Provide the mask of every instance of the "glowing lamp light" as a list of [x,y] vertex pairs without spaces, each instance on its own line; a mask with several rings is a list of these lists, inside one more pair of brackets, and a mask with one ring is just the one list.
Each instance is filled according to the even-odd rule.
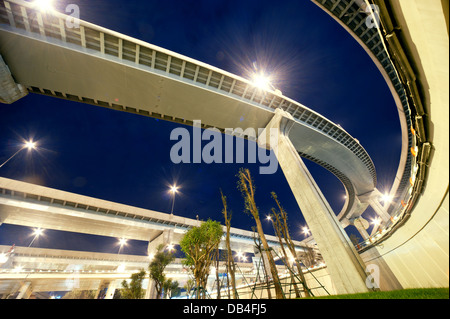
[[304,235],[309,235],[310,233],[310,229],[309,231],[308,226],[307,228],[306,226],[302,228],[302,231]]
[[119,272],[123,272],[125,269],[125,264],[121,264],[117,267],[117,271]]
[[120,246],[126,245],[127,241],[128,240],[124,238],[120,238],[119,241]]
[[167,250],[170,252],[172,252],[174,249],[174,245],[172,244],[168,244],[167,246]]
[[0,264],[1,264],[5,263],[8,259],[8,255],[4,253],[1,253],[0,256]]
[[253,85],[259,88],[260,89],[265,90],[270,89],[270,80],[268,76],[266,76],[262,73],[257,73],[253,75],[252,81]]
[[385,203],[388,203],[392,201],[392,196],[388,194],[385,194],[381,196],[381,200]]
[[243,253],[239,251],[238,253],[237,251],[237,256],[239,260],[244,261],[248,260],[247,259],[247,256]]
[[36,147],[36,143],[30,140],[31,141],[27,141],[24,145],[24,147],[29,149],[29,150],[37,148]]
[[176,185],[174,185],[170,187],[170,192],[172,192],[174,194],[177,192],[178,188]]
[[247,259],[245,255],[244,253],[243,255],[243,253],[239,251],[238,253],[237,251],[237,258],[242,261],[242,260],[246,260]]
[[34,230],[33,234],[37,237],[38,237],[43,234],[44,230],[40,228],[38,228]]
[[373,219],[371,223],[375,226],[379,226],[381,224],[381,220],[378,218],[374,218],[376,219]]
[[54,9],[53,4],[53,0],[35,0],[33,3],[35,7],[37,7],[40,11],[45,12],[53,11]]
[[19,266],[21,265],[17,266],[12,270],[15,272],[22,272],[23,270],[23,266]]

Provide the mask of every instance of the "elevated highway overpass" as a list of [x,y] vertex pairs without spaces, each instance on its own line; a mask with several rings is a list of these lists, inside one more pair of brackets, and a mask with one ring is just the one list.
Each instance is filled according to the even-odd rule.
[[[256,130],[266,127],[278,107],[292,115],[293,121],[289,136],[298,152],[303,156],[327,168],[341,180],[348,194],[346,204],[342,214],[347,216],[355,205],[355,196],[365,194],[374,190],[377,182],[375,168],[369,156],[359,142],[338,125],[303,105],[284,96],[279,92],[260,88],[249,80],[170,51],[81,20],[79,28],[69,28],[66,24],[67,16],[56,12],[44,14],[28,3],[14,0],[3,2],[2,9],[0,52],[18,87],[25,89],[24,94],[29,92],[52,96],[177,122],[192,126],[194,120],[201,120],[202,128],[214,127],[224,132],[228,128],[252,128]],[[25,54],[21,48],[28,48],[29,54]]]
[[[0,53],[3,59],[4,88],[1,99],[8,104],[30,92],[47,95],[191,125],[200,119],[202,128],[214,127],[225,133],[232,134],[235,128],[252,129],[258,133],[259,129],[274,128],[280,135],[276,149],[277,158],[319,248],[327,262],[328,267],[337,284],[338,291],[345,292],[365,291],[365,267],[336,216],[309,173],[300,156],[310,159],[332,172],[343,184],[347,193],[346,202],[339,218],[344,226],[361,215],[370,203],[386,224],[390,222],[390,216],[379,204],[379,193],[376,189],[377,180],[375,168],[368,154],[359,142],[338,125],[303,105],[284,96],[280,92],[261,88],[248,80],[184,56],[81,20],[75,25],[66,23],[68,16],[54,11],[44,12],[31,3],[18,0],[2,1],[0,8]],[[245,136],[251,139],[257,136]]]

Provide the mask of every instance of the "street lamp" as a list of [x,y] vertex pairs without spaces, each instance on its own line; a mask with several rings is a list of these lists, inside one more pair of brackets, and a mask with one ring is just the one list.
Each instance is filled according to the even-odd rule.
[[175,198],[175,194],[177,193],[178,187],[174,184],[175,185],[171,186],[169,191],[173,194],[172,206],[171,211],[171,215],[173,215],[174,204]]
[[127,244],[127,239],[123,238],[120,238],[119,241],[119,245],[120,245],[119,249],[118,254],[120,254],[120,252],[123,246]]
[[241,261],[245,261],[247,260],[247,256],[246,258],[245,253],[243,253],[240,251],[239,250],[236,254],[236,257],[239,258],[237,259]]
[[175,249],[173,244],[169,244],[167,245],[167,249],[170,253],[171,252]]
[[375,218],[374,220],[373,218],[371,223],[376,227],[380,225],[381,224],[381,220],[379,218]]
[[44,230],[40,228],[35,228],[37,229],[34,229],[33,233],[34,237],[32,241],[31,242],[28,247],[30,247],[39,236],[43,234]]
[[381,199],[384,203],[386,206],[386,204],[391,202],[393,198],[392,195],[386,193],[382,195],[381,198]]
[[282,95],[282,92],[278,89],[276,89],[272,83],[273,78],[271,75],[267,75],[263,70],[258,71],[256,66],[255,65],[255,70],[251,72],[250,76],[250,80],[253,86],[257,87],[258,89],[263,91],[267,90],[271,90],[276,94],[280,96]]
[[259,72],[261,73],[257,73],[253,74],[252,81],[253,85],[254,85],[260,89],[263,90],[267,90],[271,88],[270,79],[269,77],[264,74],[265,73]]
[[41,12],[46,12],[53,11],[54,9],[53,4],[53,0],[35,0],[33,3],[34,6],[38,8]]
[[309,235],[310,233],[310,229],[309,231],[308,226],[307,228],[306,226],[302,228],[302,231],[305,236]]
[[26,142],[25,142],[19,150],[17,151],[10,157],[4,162],[0,165],[0,169],[2,167],[9,161],[13,158],[20,152],[25,149],[32,150],[32,149],[36,149],[36,143],[31,140]]

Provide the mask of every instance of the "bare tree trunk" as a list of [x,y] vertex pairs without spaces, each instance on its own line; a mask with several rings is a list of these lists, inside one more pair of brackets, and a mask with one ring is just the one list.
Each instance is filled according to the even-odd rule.
[[[262,262],[262,267],[264,274],[264,278],[267,285],[267,287],[268,299],[272,299],[271,290],[270,286],[269,277],[266,271],[266,267],[264,258],[261,247],[261,243],[256,243],[256,239],[254,237],[255,244],[260,254],[260,265],[258,266],[259,268]],[[254,230],[253,226],[252,229]]]
[[290,251],[294,258],[296,262],[297,267],[299,276],[303,286],[305,295],[306,297],[310,297],[310,293],[304,276],[301,267],[299,260],[295,251],[295,246],[290,236],[289,229],[287,223],[287,215],[285,211],[281,206],[277,198],[277,196],[274,191],[273,193],[272,191],[272,196],[276,202],[280,212],[280,215],[283,221],[283,225],[282,232],[283,230],[283,235]]
[[245,204],[246,208],[252,215],[255,221],[257,228],[258,233],[260,237],[262,244],[267,256],[268,260],[273,281],[275,286],[276,298],[279,299],[284,299],[283,290],[282,292],[281,286],[273,257],[265,237],[264,233],[259,216],[259,212],[255,202],[254,195],[254,188],[252,179],[250,173],[248,169],[243,170],[241,169],[239,173],[240,183],[239,181],[240,188],[245,200]]
[[226,236],[227,258],[227,263],[228,269],[231,279],[231,284],[233,292],[233,298],[237,300],[238,297],[236,289],[235,272],[235,265],[232,253],[230,241],[230,235],[231,219],[232,215],[231,212],[228,212],[226,199],[221,190],[221,195],[224,208],[222,212],[224,216],[225,220],[226,228]]
[[200,282],[200,278],[196,277],[195,280],[196,278],[196,299],[200,299],[200,288],[201,284]]
[[296,298],[300,298],[301,296],[296,282],[290,266],[289,265],[289,260],[283,244],[281,234],[282,230],[281,229],[282,225],[280,223],[279,217],[275,210],[272,207],[272,215],[274,219],[272,222],[273,222],[275,232],[278,238],[282,252],[286,262],[286,264],[288,268],[291,280],[292,285],[293,283],[295,294],[296,294]]
[[221,299],[220,288],[221,284],[220,286],[219,268],[220,256],[219,248],[217,246],[216,255],[216,272],[217,290],[217,299]]

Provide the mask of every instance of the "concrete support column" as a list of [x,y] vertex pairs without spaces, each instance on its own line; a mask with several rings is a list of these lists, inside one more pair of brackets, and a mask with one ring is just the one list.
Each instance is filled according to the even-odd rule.
[[174,239],[173,240],[174,237],[173,230],[164,230],[157,236],[149,241],[148,248],[148,255],[153,254],[157,252],[157,247],[161,244],[165,245],[172,244]]
[[16,298],[17,299],[28,299],[30,296],[32,292],[32,286],[30,281],[21,283],[21,285],[19,289],[19,292]]
[[114,280],[110,282],[109,283],[105,296],[104,300],[105,299],[113,299],[115,291],[116,291],[117,286],[117,282],[118,281]]
[[361,228],[356,227],[361,236],[362,236],[363,240],[366,240],[370,238],[370,236],[366,230],[367,229]]
[[382,194],[376,189],[375,190],[367,194],[362,195],[358,196],[358,199],[362,202],[368,203],[373,209],[377,215],[381,218],[383,222],[388,222],[391,218],[390,214],[387,211],[385,207],[381,204],[380,199],[382,198]]
[[[287,129],[294,120],[290,114],[278,108],[259,140],[260,146],[270,145],[275,153],[282,169],[311,232],[323,257],[337,294],[364,292],[369,291],[365,283],[366,277],[365,266],[325,198],[289,139],[287,135]],[[277,136],[278,143],[270,142]]]
[[379,201],[378,200],[374,198],[370,198],[369,200],[369,204],[374,210],[381,219],[385,222],[389,221],[391,217],[386,211]]
[[367,231],[369,224],[364,218],[360,217],[359,217],[352,220],[353,225],[354,225],[364,240],[368,239],[370,236]]
[[106,288],[108,284],[107,281],[103,280],[101,280],[99,284],[99,286],[96,292],[95,298],[93,299],[99,299],[101,291]]
[[[148,246],[147,250],[149,256],[155,254],[157,251],[158,246],[162,244],[162,245],[166,246],[170,244],[175,244],[174,233],[172,229],[162,231],[162,232],[158,235],[150,240]],[[145,299],[157,299],[157,294],[154,280],[149,278],[148,282],[148,286],[145,295]]]
[[145,295],[144,299],[155,299],[157,298],[156,291],[156,286],[154,280],[153,280],[149,278],[148,283],[148,284]]
[[22,85],[15,83],[15,82],[8,67],[4,61],[1,55],[0,56],[0,103],[10,104],[27,95],[28,91]]

